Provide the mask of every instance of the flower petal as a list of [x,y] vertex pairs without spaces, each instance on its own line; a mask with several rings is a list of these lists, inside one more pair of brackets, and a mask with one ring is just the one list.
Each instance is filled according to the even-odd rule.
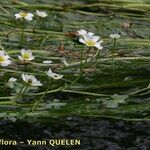
[[19,60],[23,61],[24,59],[22,56],[18,56]]
[[21,51],[21,55],[24,55],[26,51],[27,50],[23,49]]
[[119,34],[115,34],[117,33],[113,34],[110,34],[110,37],[113,39],[118,39],[122,36]]
[[30,85],[35,86],[42,86],[43,84],[39,81],[35,81],[37,82],[34,82]]
[[3,66],[4,67],[9,65],[10,63],[11,65],[11,60],[8,60],[4,61],[2,64],[1,62],[1,66]]
[[15,14],[15,19],[19,19],[23,17],[19,14]]
[[101,38],[98,36],[93,36],[92,39],[95,43],[96,42]]
[[79,35],[83,36],[87,34],[87,31],[83,29],[77,31],[78,35]]
[[87,36],[93,36],[95,34],[91,32],[86,33],[89,35]]
[[25,81],[26,83],[27,79],[27,78],[25,74],[22,74],[21,76],[24,82]]
[[79,40],[80,42],[85,44],[86,43],[85,40],[80,38]]
[[37,16],[45,18],[47,15],[48,14],[44,11],[42,11],[36,10],[36,12]]
[[96,43],[95,47],[99,49],[99,50],[103,49],[103,48],[100,43]]
[[25,19],[29,21],[33,20],[33,16],[35,16],[31,13],[28,13],[27,16],[24,17]]
[[5,52],[4,51],[0,50],[0,56],[4,56],[5,54]]
[[16,78],[12,77],[7,81],[10,82],[16,82],[18,80]]

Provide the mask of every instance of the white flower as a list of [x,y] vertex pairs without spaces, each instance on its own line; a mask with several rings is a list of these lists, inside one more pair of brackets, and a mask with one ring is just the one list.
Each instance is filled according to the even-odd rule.
[[64,75],[60,75],[56,73],[53,73],[51,69],[49,67],[49,71],[45,73],[48,75],[48,76],[55,80],[58,80],[62,78],[63,76]]
[[9,66],[7,65],[11,64],[11,60],[8,60],[11,58],[6,54],[5,53],[5,52],[0,50],[0,65],[4,67],[5,66]]
[[22,74],[22,78],[24,82],[28,83],[29,85],[36,86],[42,86],[41,82],[36,79],[35,76],[26,74]]
[[89,32],[85,31],[87,30],[82,29],[77,31],[78,35],[85,37],[83,36],[87,35],[91,36],[95,34],[91,32]]
[[14,88],[16,84],[15,84],[17,80],[16,78],[12,77],[8,80],[7,86],[11,88],[12,90]]
[[91,47],[95,47],[101,50],[103,47],[102,48],[101,44],[103,41],[98,40],[101,38],[99,36],[95,36],[90,33],[92,32],[88,33],[87,33],[83,36],[84,37],[79,39],[80,42],[85,44],[86,46]]
[[32,13],[20,12],[16,14],[15,15],[15,19],[21,19],[22,18],[28,21],[34,20],[33,19],[33,15],[34,16]]
[[87,31],[83,29],[77,31],[78,35],[85,36],[87,33]]
[[7,81],[10,82],[16,82],[18,80],[16,78],[12,77]]
[[19,60],[24,61],[30,61],[34,59],[35,58],[32,54],[32,52],[33,51],[29,50],[22,49],[21,52],[21,56],[18,56]]
[[113,39],[118,39],[122,36],[119,34],[110,34],[110,37]]
[[47,13],[44,11],[42,11],[36,10],[37,17],[38,16],[43,18],[47,17]]
[[43,60],[43,64],[51,64],[53,62],[49,60],[45,60],[44,62]]

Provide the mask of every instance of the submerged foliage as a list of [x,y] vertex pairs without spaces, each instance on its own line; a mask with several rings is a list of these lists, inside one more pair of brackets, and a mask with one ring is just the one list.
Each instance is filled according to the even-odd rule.
[[[25,117],[30,118],[34,117],[41,118],[52,116],[76,115],[109,117],[130,120],[149,120],[149,110],[150,106],[149,99],[150,89],[149,84],[150,60],[149,43],[150,34],[149,30],[150,22],[149,18],[150,10],[149,2],[145,0],[139,0],[139,3],[132,1],[110,0],[97,1],[93,0],[83,1],[85,0],[77,1],[40,1],[35,5],[34,1],[23,0],[25,1],[6,1],[0,2],[0,15],[1,19],[0,24],[0,62],[1,66],[0,71],[0,100],[1,118],[11,118],[10,120],[20,119]],[[101,38],[104,42],[102,44]]]

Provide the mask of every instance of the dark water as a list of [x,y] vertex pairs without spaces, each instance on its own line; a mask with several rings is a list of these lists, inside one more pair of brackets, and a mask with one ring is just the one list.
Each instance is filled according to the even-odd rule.
[[[10,148],[18,150],[26,149],[44,150],[54,150],[52,149],[61,150],[67,149],[80,150],[146,150],[150,149],[150,122],[125,122],[118,120],[113,120],[97,118],[83,117],[70,117],[68,118],[64,118],[60,119],[54,118],[49,119],[47,123],[35,122],[37,123],[30,123],[22,121],[19,121],[15,123],[6,122],[2,121],[0,123],[0,134],[1,138],[6,139],[14,139],[18,141],[22,140],[26,141],[26,139],[44,140],[53,139],[81,139],[81,146],[71,146],[73,147],[68,146],[64,147],[64,146],[59,147],[45,146],[27,146],[26,144]],[[10,147],[5,147],[0,149],[5,149],[3,148],[9,149]]]

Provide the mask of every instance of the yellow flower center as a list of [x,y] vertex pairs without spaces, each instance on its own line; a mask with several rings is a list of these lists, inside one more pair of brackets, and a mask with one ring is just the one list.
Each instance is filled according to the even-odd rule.
[[0,56],[0,63],[4,62],[5,60],[6,59],[2,56]]
[[27,53],[23,54],[23,56],[24,59],[29,59],[30,57],[31,56]]
[[87,42],[86,40],[86,45],[89,46],[95,46],[96,42],[92,41],[93,40],[88,40]]
[[20,15],[23,17],[25,17],[29,14],[22,12],[20,12]]

